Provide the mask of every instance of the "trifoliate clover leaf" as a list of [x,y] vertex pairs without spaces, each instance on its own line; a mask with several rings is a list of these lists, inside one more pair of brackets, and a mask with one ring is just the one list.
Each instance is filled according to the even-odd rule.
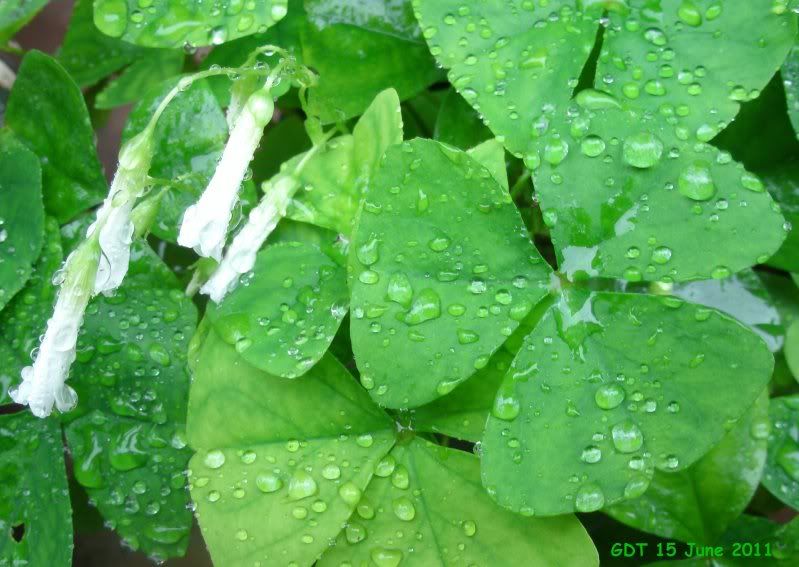
[[307,565],[319,559],[322,565],[369,562],[379,565],[431,565],[459,565],[523,554],[532,565],[546,565],[556,556],[566,565],[593,565],[597,562],[595,550],[578,522],[571,515],[555,519],[521,519],[495,506],[480,487],[478,461],[473,455],[433,445],[395,429],[395,425],[339,363],[328,355],[301,378],[290,382],[264,373],[249,365],[212,332],[205,337],[196,369],[191,395],[188,432],[190,443],[197,452],[191,462],[191,484],[199,521],[214,561],[220,564],[286,562]]
[[[676,3],[654,9],[642,2],[502,2],[495,0],[471,7],[454,1],[416,0],[414,6],[432,53],[449,71],[450,82],[483,117],[496,136],[533,171],[535,184],[563,272],[570,276],[598,275],[631,280],[689,280],[725,276],[764,260],[777,250],[785,236],[779,211],[757,178],[707,143],[736,115],[741,101],[756,97],[785,58],[796,33],[796,17],[788,11],[773,9],[768,2],[751,3],[741,10],[715,3],[701,9]],[[571,98],[598,31],[604,32],[593,89],[582,89]],[[710,55],[721,50],[734,54],[734,67]],[[607,28],[598,26],[603,9],[608,9]],[[701,238],[701,251],[694,243]]]

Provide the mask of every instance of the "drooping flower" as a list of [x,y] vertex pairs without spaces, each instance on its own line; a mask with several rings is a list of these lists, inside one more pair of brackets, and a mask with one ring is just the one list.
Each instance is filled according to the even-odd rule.
[[271,83],[267,82],[265,86],[249,96],[234,126],[217,167],[206,189],[196,204],[187,209],[183,218],[178,238],[178,244],[192,248],[200,255],[221,260],[222,254],[233,209],[238,199],[238,194],[251,160],[259,144],[265,127],[271,119],[274,109],[274,102],[271,91]]
[[219,303],[236,285],[240,276],[250,271],[255,263],[257,252],[285,214],[292,197],[299,186],[299,180],[293,175],[281,175],[277,181],[266,186],[264,198],[250,213],[247,222],[237,234],[216,270],[201,289],[201,293],[207,294],[214,302]]

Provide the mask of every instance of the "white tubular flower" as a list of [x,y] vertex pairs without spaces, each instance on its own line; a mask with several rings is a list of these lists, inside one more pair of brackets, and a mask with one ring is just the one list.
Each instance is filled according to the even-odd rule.
[[25,367],[22,371],[22,384],[9,390],[9,395],[16,403],[29,405],[32,413],[38,417],[47,417],[51,413],[54,404],[62,413],[71,410],[77,402],[77,396],[74,390],[65,383],[70,367],[76,356],[77,339],[87,305],[91,296],[96,271],[98,250],[96,244],[87,242],[67,258],[64,283],[59,293],[54,312],[47,324],[47,328],[32,366]]
[[188,208],[184,215],[177,242],[183,246],[193,248],[199,255],[220,260],[234,206],[238,198],[238,194],[250,162],[260,141],[265,127],[271,119],[274,109],[274,103],[271,92],[271,82],[268,81],[264,87],[250,95],[235,124],[218,165],[206,189],[196,204]]
[[237,284],[240,276],[248,272],[253,268],[258,251],[285,214],[292,197],[299,187],[299,180],[293,175],[285,175],[266,188],[266,192],[260,203],[251,210],[247,222],[237,234],[216,270],[201,289],[201,293],[207,294],[217,305]]
[[131,214],[134,204],[144,191],[147,180],[147,175],[153,155],[152,138],[152,128],[148,127],[124,145],[120,153],[119,165],[107,197],[98,211],[96,220],[87,230],[87,239],[99,230],[98,237],[101,253],[100,261],[93,289],[93,294],[110,293],[120,286],[129,267],[130,251],[134,229]]

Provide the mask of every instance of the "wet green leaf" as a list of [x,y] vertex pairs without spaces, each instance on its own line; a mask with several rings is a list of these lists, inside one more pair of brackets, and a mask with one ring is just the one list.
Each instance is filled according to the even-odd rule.
[[[568,1],[550,2],[545,6],[519,1],[509,3],[496,0],[472,7],[451,0],[414,5],[432,52],[449,71],[449,79],[467,101],[486,118],[486,122],[512,153],[524,158],[527,166],[535,171],[535,183],[563,270],[571,277],[582,273],[631,280],[688,280],[722,276],[764,260],[776,250],[783,239],[782,219],[759,180],[707,143],[736,115],[741,101],[756,97],[782,62],[796,35],[796,19],[790,12],[774,10],[766,3],[750,3],[743,9],[730,9],[716,3],[703,12],[676,5],[650,6],[644,2],[612,2],[597,69],[597,88],[610,91],[582,90],[571,100],[580,72],[594,42],[601,3],[590,2],[582,13]],[[728,53],[737,63],[733,66],[724,64]],[[704,242],[701,251],[693,245],[699,237]],[[722,49],[726,58],[712,57]]]
[[94,0],[94,22],[99,30],[109,36],[147,47],[173,47],[215,45],[257,32],[261,33],[284,17],[287,12],[287,0],[256,0],[246,3],[238,1],[226,0],[215,5],[199,0],[152,0],[143,8],[140,0]]
[[799,54],[799,45],[794,45],[782,66],[781,73],[784,84],[789,115],[795,131],[799,137],[799,93]]
[[90,86],[141,57],[145,56],[153,51],[108,36],[99,31],[94,24],[92,0],[76,0],[64,40],[56,54],[59,61],[80,87]]
[[138,101],[145,93],[164,81],[179,74],[183,66],[184,52],[176,50],[152,50],[152,52],[142,57],[124,70],[121,75],[110,82],[97,96],[95,100],[95,107],[102,109],[108,109]]
[[43,331],[55,298],[55,289],[51,281],[52,276],[60,266],[63,258],[59,236],[59,226],[53,218],[46,218],[45,223],[45,242],[40,255],[34,266],[30,278],[25,285],[0,314],[0,343],[9,351],[4,355],[0,355],[0,404],[7,400],[7,391],[10,385],[19,383],[22,368],[30,363],[32,350],[38,346],[39,336]]
[[84,210],[100,202],[107,192],[107,186],[95,148],[94,134],[81,91],[61,65],[57,61],[38,51],[31,51],[23,59],[18,76],[9,98],[5,117],[6,123],[23,143],[40,157],[42,168],[42,186],[45,209],[61,222],[68,221]]
[[219,306],[209,305],[207,315],[219,337],[234,347],[241,357],[255,367],[276,376],[295,378],[305,373],[318,362],[328,348],[347,310],[348,302],[345,270],[314,246],[297,242],[271,245],[259,252],[253,268]]
[[76,480],[83,485],[104,517],[130,546],[159,559],[185,554],[192,521],[184,472],[190,455],[186,445],[184,428],[189,380],[186,368],[187,344],[196,324],[196,310],[191,301],[156,269],[145,265],[160,262],[152,253],[136,260],[123,284],[112,297],[98,296],[90,303],[78,342],[77,357],[69,382],[79,394],[78,408],[65,415],[67,436],[74,460]]
[[30,21],[36,14],[40,10],[50,1],[48,0],[5,0],[0,6],[0,45],[4,44],[15,35],[16,32]]
[[583,566],[598,565],[599,561],[592,542],[574,516],[544,519],[519,517],[496,506],[485,493],[480,483],[479,460],[472,455],[416,439],[407,444],[397,446],[377,466],[375,476],[333,547],[320,560],[321,567],[345,564],[372,565],[446,566],[521,562],[530,566]]
[[768,395],[765,391],[721,442],[697,462],[681,472],[657,472],[643,496],[610,507],[605,511],[616,519],[630,526],[665,538],[708,545],[716,544],[729,525],[744,511],[758,486],[766,458],[769,427]]
[[799,229],[799,188],[799,161],[786,163],[763,174],[763,180],[766,187],[775,200],[780,205],[782,213],[793,228],[788,234],[786,239],[780,248],[768,261],[770,265],[789,271],[799,271]]
[[799,431],[796,426],[799,421],[799,396],[794,395],[776,398],[772,399],[770,410],[772,425],[768,443],[768,457],[762,483],[772,494],[786,504],[799,510]]
[[419,406],[449,392],[487,363],[489,358],[545,294],[551,271],[529,240],[507,192],[492,178],[491,173],[463,152],[426,140],[416,140],[389,148],[384,162],[371,184],[351,246],[350,263],[353,348],[363,382],[378,403],[392,408]]
[[643,494],[656,468],[672,472],[685,470],[722,439],[729,421],[738,419],[764,389],[772,373],[773,358],[760,338],[737,322],[709,308],[685,304],[679,299],[603,292],[593,293],[575,291],[559,298],[528,337],[497,394],[483,441],[483,481],[487,489],[501,505],[516,511],[546,515],[575,511],[591,511]]
[[708,306],[730,315],[746,325],[763,339],[772,352],[778,352],[783,346],[785,331],[779,310],[759,274],[752,270],[745,270],[723,280],[706,280],[675,285],[672,291],[674,295],[692,303]]
[[310,566],[327,548],[355,508],[377,462],[393,445],[393,425],[340,364],[328,354],[303,377],[290,381],[268,375],[252,367],[212,332],[204,343],[192,385],[188,429],[190,445],[197,451],[190,464],[190,483],[200,525],[214,562],[221,565],[284,562]]
[[[44,420],[33,417],[28,411],[16,414],[0,416],[0,533],[0,563],[8,565],[51,565],[55,567],[66,567],[72,564],[72,512],[69,497],[60,428],[56,420]],[[13,537],[21,531],[21,539]]]
[[467,153],[469,155],[484,167],[488,169],[495,181],[508,192],[509,186],[504,147],[496,139],[490,139],[468,150]]
[[[199,81],[182,93],[166,108],[155,129],[155,151],[149,175],[159,181],[153,191],[168,187],[162,198],[160,209],[152,230],[155,235],[171,242],[176,242],[178,228],[186,208],[195,203],[205,188],[216,167],[227,140],[228,130],[223,112],[205,81]],[[178,79],[173,79],[147,94],[134,108],[129,117],[123,133],[123,139],[130,139],[144,128],[157,107]],[[245,190],[249,185],[249,191],[242,191],[246,201],[254,201],[252,185],[246,183]]]
[[42,204],[42,190],[41,169],[37,157],[6,131],[0,134],[0,259],[0,311],[23,286],[31,274],[34,264],[42,247],[44,232],[44,212]]
[[[329,2],[312,0],[306,4],[310,13],[308,22],[301,30],[302,61],[317,70],[320,77],[319,85],[308,93],[311,111],[319,114],[324,123],[338,122],[360,114],[377,94],[390,86],[397,91],[401,100],[414,96],[436,80],[440,75],[408,11],[409,0],[402,0],[383,5],[373,2]],[[321,5],[333,6],[336,16],[322,15]],[[380,11],[401,13],[400,18],[386,18]],[[384,27],[406,29],[399,33],[386,32]]]
[[[332,229],[346,235],[352,232],[363,193],[379,164],[381,157],[390,146],[402,142],[403,127],[398,96],[394,89],[388,89],[377,96],[355,125],[352,135],[342,135],[330,141],[323,150],[309,160],[299,177],[303,187],[295,196],[287,214],[290,218]],[[290,170],[296,167],[304,154],[291,159],[285,167]]]
[[467,441],[476,442],[481,440],[488,416],[493,405],[497,391],[512,362],[515,355],[501,348],[491,358],[486,366],[474,374],[472,378],[457,387],[450,393],[414,410],[412,414],[413,427],[418,430],[439,433]]

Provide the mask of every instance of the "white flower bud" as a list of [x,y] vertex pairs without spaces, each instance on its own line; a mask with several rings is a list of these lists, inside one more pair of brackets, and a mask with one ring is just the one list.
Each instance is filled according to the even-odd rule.
[[293,176],[281,176],[266,192],[262,200],[250,213],[247,222],[237,234],[216,270],[201,289],[201,293],[208,295],[215,303],[219,303],[237,284],[240,276],[252,270],[259,250],[285,213],[293,195],[299,187],[299,180]]
[[238,198],[238,194],[250,162],[261,139],[264,128],[271,118],[274,110],[274,103],[270,91],[265,88],[250,95],[232,131],[217,167],[206,189],[196,204],[188,208],[185,213],[178,238],[178,243],[183,246],[193,248],[199,255],[220,260],[225,242],[233,208]]

